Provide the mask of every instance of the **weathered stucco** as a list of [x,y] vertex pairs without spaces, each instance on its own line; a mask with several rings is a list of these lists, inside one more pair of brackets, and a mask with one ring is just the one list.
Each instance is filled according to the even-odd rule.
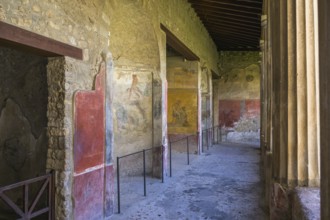
[[260,58],[258,52],[221,52],[219,64],[220,72],[220,79],[214,82],[215,92],[215,104],[219,106],[217,116],[219,125],[224,128],[223,134],[227,135],[227,140],[235,141],[252,140],[259,140],[260,116],[260,71],[259,62]]
[[[111,0],[110,24],[110,49],[113,54],[115,68],[113,81],[114,81],[113,91],[116,95],[113,100],[114,124],[114,140],[116,147],[114,149],[114,157],[124,155],[144,148],[148,148],[152,146],[167,145],[166,133],[167,127],[167,116],[166,59],[166,41],[164,41],[164,33],[160,27],[161,22],[171,31],[188,47],[198,56],[208,69],[212,69],[217,72],[218,53],[214,44],[203,25],[187,1],[135,1],[127,0],[121,1]],[[152,86],[150,78],[151,74],[155,78]],[[194,127],[198,124],[196,120]],[[150,104],[153,99],[153,105]],[[195,85],[197,90],[198,84]],[[196,126],[193,130],[197,130]]]
[[259,65],[260,57],[258,52],[221,52],[220,55],[219,67],[220,75],[218,97],[222,100],[228,99],[232,100],[234,99],[238,100],[243,99],[260,99],[260,67]]
[[[48,101],[48,119],[47,132],[49,140],[49,147],[47,157],[47,168],[55,170],[56,190],[56,211],[55,215],[57,219],[73,219],[73,203],[75,199],[72,194],[73,190],[73,173],[74,169],[73,160],[73,118],[73,94],[78,90],[91,90],[93,86],[93,82],[102,58],[100,57],[103,50],[108,48],[110,19],[109,21],[110,1],[87,1],[81,0],[65,1],[55,0],[43,1],[31,0],[13,1],[0,0],[0,19],[5,22],[62,42],[83,49],[83,62],[68,58],[55,58],[49,59],[49,63],[47,67],[47,79],[49,96]],[[108,141],[107,146],[112,144]]]
[[[74,160],[76,156],[73,151],[75,124],[74,94],[79,90],[93,90],[95,77],[102,61],[102,51],[110,50],[113,54],[114,60],[114,69],[111,62],[107,63],[106,72],[105,124],[106,128],[105,164],[106,180],[110,183],[113,178],[111,164],[116,156],[163,144],[167,146],[167,121],[166,36],[160,27],[161,23],[171,31],[189,48],[198,56],[208,69],[217,72],[218,53],[214,44],[203,25],[187,1],[165,0],[160,1],[130,0],[93,1],[79,0],[66,1],[56,0],[41,1],[35,0],[0,0],[0,20],[13,25],[67,44],[81,48],[83,52],[83,62],[68,57],[48,58],[47,73],[48,96],[47,111],[48,122],[47,127],[48,144],[46,168],[55,170],[56,192],[56,211],[55,215],[57,219],[71,219],[75,218],[73,210],[78,201],[72,192],[79,192],[89,180],[90,176],[83,180],[73,178],[75,174]],[[152,162],[159,174],[159,152],[149,157],[148,164]],[[105,216],[111,215],[111,201],[106,201]],[[37,133],[36,128],[32,124],[31,128],[33,136]],[[103,61],[107,61],[109,57],[104,53]],[[86,167],[87,172],[95,167]],[[110,186],[104,193],[112,190]],[[90,201],[86,206],[92,205]]]

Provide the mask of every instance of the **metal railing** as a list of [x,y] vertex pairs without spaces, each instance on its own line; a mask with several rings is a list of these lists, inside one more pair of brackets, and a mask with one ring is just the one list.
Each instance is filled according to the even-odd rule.
[[164,180],[163,170],[164,164],[164,147],[162,146],[157,146],[159,147],[148,148],[150,149],[145,149],[129,154],[123,156],[117,157],[117,197],[118,213],[122,212],[121,211],[120,189],[120,159],[135,155],[140,154],[142,153],[143,157],[143,182],[144,196],[148,195],[147,194],[146,181],[146,152],[156,150],[154,149],[160,148],[161,150],[161,181],[163,184]]
[[[161,182],[164,183],[164,153],[165,149],[163,145],[158,147],[156,147],[145,149],[129,154],[123,156],[117,157],[117,195],[118,215],[121,211],[121,194],[120,173],[121,169],[120,164],[120,160],[134,155],[142,154],[143,164],[143,188],[144,196],[148,195],[147,194],[146,183],[146,152],[154,150],[161,147]],[[173,169],[172,156],[173,144],[181,141],[186,140],[186,143],[187,165],[190,165],[190,156],[191,148],[189,139],[193,137],[197,138],[197,149],[200,149],[200,141],[199,139],[200,133],[196,131],[196,134],[188,135],[184,137],[169,141],[169,169],[170,177],[172,177],[172,167]],[[210,128],[202,130],[201,149],[203,153],[204,147],[203,140],[205,132],[207,143],[207,149],[209,149],[210,144],[219,143],[219,133],[221,135],[221,126],[215,126]],[[218,135],[216,139],[214,139],[215,135],[214,134]],[[216,128],[216,133],[215,131]]]
[[[0,188],[0,199],[3,200],[6,205],[19,216],[19,219],[29,220],[36,217],[48,212],[48,220],[54,220],[54,176],[53,172],[48,173],[48,174],[38,177],[23,181],[13,184],[6,186]],[[20,188],[23,188],[23,194],[22,198],[23,204],[23,209],[22,209],[4,193],[12,190],[16,190]],[[32,201],[32,204],[29,200],[29,187],[30,185],[41,181],[45,181],[41,185],[35,197]],[[47,206],[36,211],[35,210],[36,206],[40,200],[40,199],[46,190],[48,191],[47,196]]]
[[208,128],[202,130],[201,145],[201,152],[204,152],[204,136],[206,140],[206,147],[208,151],[209,147],[213,145],[214,143],[219,144],[219,141],[222,142],[222,131],[221,126],[217,125],[218,126],[215,126]]
[[189,138],[191,137],[195,137],[197,136],[197,144],[199,143],[198,136],[199,138],[199,134],[197,131],[197,135],[190,135],[186,136],[182,138],[177,139],[172,141],[169,141],[169,157],[170,173],[170,177],[172,177],[172,144],[177,143],[175,142],[179,142],[183,140],[186,140],[186,145],[187,161],[187,165],[190,165],[190,159],[189,155],[190,153],[190,149]]

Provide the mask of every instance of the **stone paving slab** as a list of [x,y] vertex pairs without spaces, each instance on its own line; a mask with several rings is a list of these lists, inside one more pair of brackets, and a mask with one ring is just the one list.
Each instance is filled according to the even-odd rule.
[[267,216],[262,209],[261,198],[262,185],[260,179],[260,150],[257,145],[249,144],[242,144],[222,143],[224,144],[212,146],[206,153],[197,157],[190,166],[181,166],[180,170],[176,170],[175,175],[171,178],[166,178],[164,183],[149,183],[147,197],[140,196],[140,200],[129,205],[126,205],[121,214],[114,214],[111,219],[182,219],[215,219],[228,220],[243,219],[260,220],[267,219]]

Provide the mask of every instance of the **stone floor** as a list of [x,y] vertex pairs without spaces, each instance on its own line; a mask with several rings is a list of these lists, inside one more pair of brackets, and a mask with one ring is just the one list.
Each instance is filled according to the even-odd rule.
[[148,179],[147,188],[147,197],[143,197],[143,185],[140,179],[138,180],[131,179],[128,183],[130,191],[124,192],[125,186],[123,182],[121,201],[121,214],[114,214],[111,219],[184,219],[219,219],[224,220],[247,219],[259,220],[267,219],[267,215],[263,212],[261,201],[261,193],[262,187],[260,179],[260,150],[258,146],[254,144],[242,144],[224,143],[220,145],[215,145],[202,155],[196,157],[191,161],[191,165],[185,165],[186,154],[178,155],[176,154],[173,161],[173,178],[165,177],[165,183],[162,183],[158,180]]

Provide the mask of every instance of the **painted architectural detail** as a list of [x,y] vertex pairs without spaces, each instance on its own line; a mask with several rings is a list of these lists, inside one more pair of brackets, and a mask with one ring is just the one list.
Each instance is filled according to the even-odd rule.
[[96,77],[95,84],[95,91],[78,91],[75,95],[75,123],[74,146],[74,157],[75,173],[78,174],[83,172],[87,169],[100,165],[104,163],[104,151],[105,129],[105,80],[105,65],[102,64],[99,73]]
[[74,201],[75,199],[74,213],[75,219],[102,219],[104,214],[111,215],[112,211],[113,197],[113,173],[112,165],[106,166],[105,161],[105,101],[105,88],[106,66],[104,62],[100,65],[99,72],[95,80],[95,91],[78,91],[75,95],[75,124],[74,147],[74,168],[75,172],[74,177]]

